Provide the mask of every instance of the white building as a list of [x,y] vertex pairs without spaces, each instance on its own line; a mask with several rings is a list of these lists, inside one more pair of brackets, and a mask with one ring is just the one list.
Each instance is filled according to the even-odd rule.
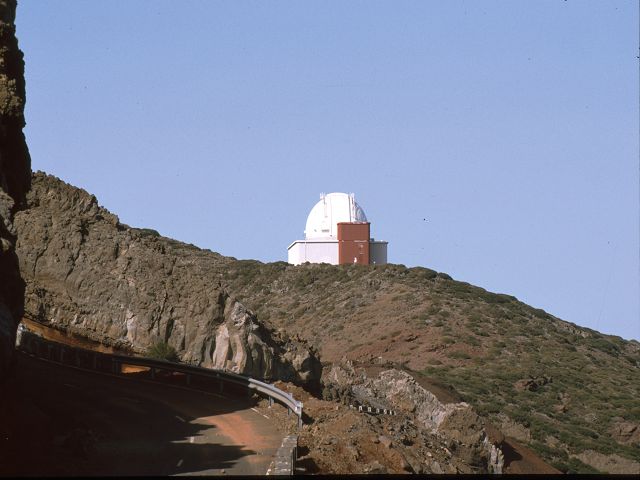
[[357,203],[353,194],[339,193],[331,193],[327,195],[321,194],[321,199],[312,209],[307,219],[304,240],[296,240],[288,248],[288,262],[297,265],[305,262],[316,263],[343,264],[349,263],[372,264],[387,264],[387,241],[377,241],[369,237],[370,225],[362,208]]

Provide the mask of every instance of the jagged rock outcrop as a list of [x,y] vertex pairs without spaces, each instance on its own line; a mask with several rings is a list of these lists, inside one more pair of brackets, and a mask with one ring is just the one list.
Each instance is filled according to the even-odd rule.
[[381,371],[376,377],[370,377],[362,371],[356,371],[350,361],[335,365],[323,376],[323,383],[338,391],[348,391],[347,396],[359,404],[371,406],[377,408],[399,411],[410,416],[417,425],[429,432],[447,440],[465,462],[470,465],[479,467],[484,465],[489,472],[502,473],[504,457],[500,450],[496,435],[489,435],[484,427],[484,423],[471,406],[464,402],[443,403],[435,395],[418,384],[409,373],[394,368]]
[[25,194],[29,187],[30,177],[30,158],[22,130],[25,124],[24,115],[25,91],[23,55],[19,49],[15,33],[15,24],[16,0],[0,0],[0,380],[4,377],[12,355],[16,328],[22,312],[24,295],[24,283],[20,276],[17,257],[15,253],[16,231],[13,224],[13,215],[23,205]]
[[315,353],[303,342],[273,331],[227,292],[213,267],[221,263],[220,255],[162,237],[152,230],[130,228],[120,223],[117,217],[98,205],[95,197],[54,177],[38,172],[33,175],[32,188],[28,196],[28,209],[16,215],[15,224],[20,234],[17,250],[26,283],[25,315],[33,320],[76,333],[108,345],[129,348],[140,354],[156,342],[166,342],[175,348],[183,361],[208,367],[222,368],[258,378],[287,380],[310,385],[319,380],[321,368]]

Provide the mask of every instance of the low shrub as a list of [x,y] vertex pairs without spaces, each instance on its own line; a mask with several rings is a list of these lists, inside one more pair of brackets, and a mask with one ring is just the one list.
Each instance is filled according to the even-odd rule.
[[554,463],[553,466],[559,470],[563,473],[568,474],[596,474],[601,472],[594,468],[590,466],[585,464],[576,458],[572,457],[567,460]]
[[159,232],[153,229],[146,228],[142,228],[138,230],[140,235],[144,237],[150,236],[153,237],[160,237],[160,236]]
[[618,356],[620,352],[619,346],[615,344],[601,337],[602,338],[589,338],[586,344],[595,349],[613,356]]
[[151,358],[175,362],[179,361],[178,355],[174,347],[171,346],[165,342],[157,342],[147,349],[146,356]]
[[472,346],[480,346],[480,344],[479,340],[475,337],[470,335],[465,339],[465,343]]
[[461,351],[453,351],[448,354],[449,358],[458,359],[470,359],[471,357],[470,355],[465,352]]

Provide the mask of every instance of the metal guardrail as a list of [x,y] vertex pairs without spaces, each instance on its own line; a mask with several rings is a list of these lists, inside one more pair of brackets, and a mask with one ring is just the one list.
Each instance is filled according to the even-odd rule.
[[177,373],[185,375],[185,386],[193,386],[198,380],[210,388],[214,385],[207,384],[207,380],[215,382],[220,393],[224,391],[224,384],[236,385],[246,389],[250,392],[255,391],[268,398],[270,407],[274,400],[287,407],[289,415],[292,411],[298,418],[298,428],[302,427],[303,403],[294,399],[292,395],[277,388],[267,383],[234,373],[194,366],[147,358],[103,353],[71,346],[47,340],[23,328],[18,335],[16,343],[17,348],[33,355],[63,364],[68,364],[80,368],[114,374],[121,374],[123,365],[149,368],[151,379],[156,379],[159,375],[169,373]]
[[349,407],[351,409],[356,409],[360,413],[366,413],[378,415],[382,414],[383,415],[390,415],[394,416],[398,413],[394,410],[374,407],[363,405],[356,405],[350,404]]

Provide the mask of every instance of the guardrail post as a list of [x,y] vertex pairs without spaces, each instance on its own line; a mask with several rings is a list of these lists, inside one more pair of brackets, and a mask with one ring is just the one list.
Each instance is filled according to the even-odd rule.
[[59,359],[60,357],[60,363],[64,363],[64,357],[65,349],[66,348],[62,347],[60,349]]
[[269,408],[271,408],[273,404],[273,399],[270,395],[268,398],[268,404]]
[[113,361],[113,373],[117,375],[118,374],[120,373],[120,366],[118,361]]
[[151,379],[155,379],[156,377],[156,372],[155,368],[151,367],[150,369],[150,373]]
[[295,413],[297,414],[298,418],[298,429],[301,429],[302,425],[303,406],[302,402],[297,402],[296,406],[296,410]]

